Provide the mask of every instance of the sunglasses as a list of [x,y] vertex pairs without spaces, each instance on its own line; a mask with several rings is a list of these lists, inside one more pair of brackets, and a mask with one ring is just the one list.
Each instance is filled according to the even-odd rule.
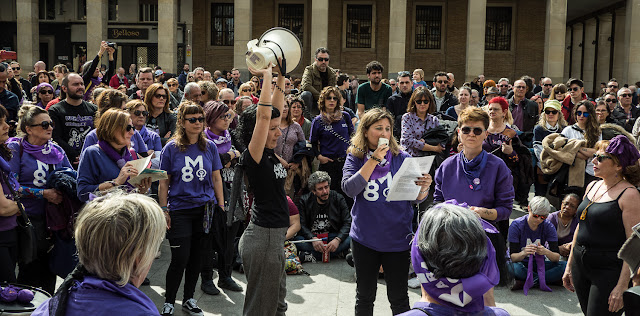
[[549,216],[534,214],[531,215],[535,218],[539,218],[543,220],[544,220]]
[[329,58],[317,58],[318,61],[323,62],[328,62],[329,60]]
[[578,87],[573,87],[575,88],[570,88],[567,90],[572,91],[574,92],[579,91],[580,88]]
[[338,99],[339,98],[330,96],[325,98],[328,100],[331,101],[338,101]]
[[429,104],[429,101],[427,100],[415,100],[415,103],[418,104]]
[[526,89],[526,86],[514,86],[514,89]]
[[55,128],[55,123],[52,121],[43,121],[39,124],[34,124],[30,125],[30,127],[34,127],[39,126],[43,128],[45,130],[49,129],[49,127]]
[[608,88],[618,88],[618,86],[616,85],[609,85]]
[[135,110],[133,113],[134,115],[139,116],[145,116],[145,117],[149,115],[149,113],[150,112],[146,111]]
[[19,67],[12,67],[12,70],[21,70],[21,68]]
[[204,122],[205,118],[203,117],[199,117],[197,118],[192,118],[184,119],[187,121],[191,123],[191,124],[195,124],[196,122],[200,122],[200,123]]
[[467,135],[471,133],[471,131],[477,136],[481,135],[484,131],[484,129],[477,127],[472,128],[467,126],[460,128],[463,134]]
[[545,108],[545,114],[550,115],[548,114],[552,114],[554,115],[558,113],[558,111],[556,110],[546,110]]
[[436,81],[438,84],[445,84],[449,82],[447,81],[440,80]]
[[160,99],[167,99],[167,95],[165,94],[154,94],[154,97]]
[[242,92],[249,92],[252,90],[250,89],[242,89]]
[[632,97],[632,94],[621,94],[620,97]]
[[612,157],[604,154],[594,154],[592,160],[596,160],[600,163],[607,159],[612,159]]
[[230,105],[232,101],[233,100],[220,100],[220,102],[222,102],[227,105]]
[[168,87],[173,87],[178,86],[178,84],[168,84]]
[[134,126],[129,124],[129,126],[128,124],[125,128],[126,132],[129,132],[134,129]]
[[586,118],[590,117],[589,116],[589,113],[588,112],[578,111],[576,112],[576,116],[582,116]]
[[545,84],[543,86],[547,87],[551,87],[554,85],[552,84]]
[[605,99],[605,102],[608,103],[612,103],[616,102],[616,99]]
[[53,94],[53,91],[51,90],[42,90],[38,93],[43,94]]
[[219,119],[227,120],[232,119],[234,115],[232,113],[228,113],[219,117],[221,118]]
[[503,87],[507,88],[510,86],[508,85],[502,84],[504,85],[500,85],[500,87]]

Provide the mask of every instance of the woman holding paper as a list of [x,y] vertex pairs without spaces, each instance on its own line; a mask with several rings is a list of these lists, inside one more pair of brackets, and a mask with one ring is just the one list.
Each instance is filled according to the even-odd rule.
[[[105,192],[117,186],[127,185],[127,181],[130,177],[134,177],[140,172],[130,162],[138,158],[136,153],[129,149],[131,138],[135,131],[129,113],[119,109],[108,109],[101,117],[97,124],[96,131],[98,143],[86,148],[81,157],[78,169],[78,196],[81,201],[87,201],[91,192]],[[151,179],[147,178],[135,187],[141,193],[146,193],[151,185]]]
[[[60,204],[63,198],[62,193],[47,186],[47,177],[53,170],[63,167],[72,168],[63,149],[51,141],[53,126],[47,111],[35,105],[25,104],[20,109],[18,116],[19,120],[18,127],[19,132],[22,136],[7,144],[13,156],[9,163],[12,172],[16,173],[20,186],[21,200],[25,210],[34,227],[37,236],[47,236],[45,210],[47,201],[54,204]],[[37,259],[28,264],[20,264],[18,279],[20,283],[42,288],[52,294],[55,289],[56,275],[49,270],[49,244],[39,246]]]
[[376,292],[379,267],[382,265],[387,286],[388,296],[393,314],[398,314],[409,310],[409,302],[407,290],[407,278],[410,261],[409,253],[412,230],[411,224],[414,212],[411,204],[420,202],[426,199],[432,180],[428,174],[416,179],[416,185],[421,186],[415,201],[386,201],[392,180],[409,154],[401,150],[393,135],[393,117],[383,109],[374,108],[364,114],[352,141],[343,170],[342,189],[347,195],[355,200],[352,210],[352,222],[350,236],[352,240],[351,246],[357,277],[357,287],[355,315],[372,315]]
[[209,238],[214,212],[224,212],[223,182],[220,172],[222,166],[216,145],[205,137],[204,130],[205,114],[201,106],[188,100],[178,108],[176,133],[162,150],[160,167],[168,173],[168,179],[159,181],[159,205],[163,208],[168,230],[167,236],[171,247],[171,261],[166,274],[167,289],[161,315],[172,315],[178,289],[184,273],[185,278],[183,302],[183,309],[187,309],[190,315],[202,315],[202,310],[198,307],[194,298],[195,287],[202,265],[203,243]]

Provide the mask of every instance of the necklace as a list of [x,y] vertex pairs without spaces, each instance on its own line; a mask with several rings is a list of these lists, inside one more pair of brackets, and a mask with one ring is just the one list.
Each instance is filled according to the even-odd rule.
[[[591,200],[582,212],[580,218],[580,220],[585,220],[588,208],[597,201],[599,201],[608,191],[616,186],[622,181],[625,179],[620,179],[617,183],[610,187],[603,193],[598,197],[596,198],[594,192],[594,199]],[[599,185],[597,191],[596,189],[596,194],[604,183],[604,179],[603,182]]]

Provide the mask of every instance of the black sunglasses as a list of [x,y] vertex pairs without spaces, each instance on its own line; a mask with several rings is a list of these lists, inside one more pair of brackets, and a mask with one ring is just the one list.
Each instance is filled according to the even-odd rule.
[[43,128],[45,130],[49,129],[49,127],[55,128],[55,123],[52,121],[43,121],[39,124],[34,124],[30,125],[30,127],[34,127],[39,126]]
[[325,98],[328,100],[331,101],[338,101],[338,98],[336,97],[329,96]]
[[154,94],[154,97],[160,99],[167,99],[167,95],[165,94]]
[[632,97],[632,94],[620,94],[620,97]]
[[242,89],[242,92],[249,92],[252,90],[250,89]]
[[222,100],[220,101],[227,105],[230,105],[232,102],[232,100]]
[[317,58],[317,60],[321,62],[326,62],[324,61],[328,62],[329,60],[329,58]]
[[415,103],[418,104],[429,104],[429,101],[425,99],[426,100],[415,100]]
[[616,85],[609,85],[608,88],[618,88],[618,86]]
[[571,91],[575,91],[573,92],[578,91],[579,91],[580,88],[578,87],[573,87],[575,88],[570,88],[567,90]]
[[558,111],[556,110],[546,110],[545,108],[545,114],[552,114],[554,115],[558,113]]
[[594,154],[592,160],[596,160],[600,163],[607,159],[612,159],[612,157],[604,154]]
[[39,92],[39,93],[44,94],[53,94],[53,91],[51,90],[42,90],[40,91]]
[[547,87],[551,87],[554,85],[552,84],[545,84],[543,86]]
[[144,111],[136,110],[132,113],[137,116],[141,116],[141,115],[146,117],[147,115],[148,117],[149,113],[148,111]]
[[12,67],[12,70],[21,70],[21,68],[19,67]]
[[187,121],[191,123],[191,124],[195,124],[196,122],[200,122],[200,123],[204,122],[205,118],[204,117],[192,118],[194,117],[186,119],[185,120]]
[[605,102],[608,103],[612,103],[616,102],[616,99],[605,99]]
[[463,134],[470,134],[473,129],[473,134],[475,134],[477,136],[481,135],[484,131],[484,129],[477,127],[472,128],[467,126],[460,128]]
[[129,124],[129,126],[128,124],[125,128],[126,132],[130,132],[133,128],[134,130],[134,126]]

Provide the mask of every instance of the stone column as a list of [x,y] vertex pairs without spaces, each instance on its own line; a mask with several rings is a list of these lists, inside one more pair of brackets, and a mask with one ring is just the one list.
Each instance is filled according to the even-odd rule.
[[485,39],[486,15],[486,0],[468,0],[467,21],[466,44],[466,58],[465,81],[471,82],[476,76],[484,73]]
[[544,57],[543,74],[551,79],[555,84],[563,81],[566,45],[566,30],[567,0],[547,0],[546,9],[545,36]]
[[[328,28],[329,0],[311,0],[311,12],[313,12],[311,19],[311,33],[310,42],[311,62],[315,61],[315,52],[318,47],[328,47]],[[340,63],[335,62],[335,66]],[[338,57],[336,54],[334,57]]]
[[[38,19],[39,15],[38,8],[38,0],[17,0],[16,6],[17,18],[17,57],[21,67],[23,69],[22,74],[28,74],[29,71],[33,71],[33,65],[40,59],[39,44],[39,23]],[[47,65],[50,69],[52,65]]]
[[603,82],[607,82],[609,79],[610,61],[612,57],[610,50],[612,43],[610,37],[611,37],[612,21],[612,14],[609,13],[598,16],[600,22],[598,38],[598,50],[597,71],[595,77],[597,83]]
[[[86,0],[87,42],[87,59],[88,61],[92,60],[99,51],[100,47],[101,41],[108,41],[107,36],[108,2],[101,0]],[[106,53],[102,56],[108,60],[108,54]]]
[[[571,36],[572,32],[570,27],[566,27],[565,32],[565,41],[564,54],[564,73],[563,78],[560,82],[559,80],[558,83],[564,83],[564,80],[570,77],[570,57],[571,55],[569,50],[566,46],[571,45]],[[552,82],[556,83],[555,81]]]
[[589,95],[593,95],[593,87],[595,71],[595,46],[593,42],[596,40],[596,23],[595,19],[590,19],[585,22],[585,41],[583,44],[585,50],[584,57],[584,69],[583,73],[584,91]]
[[640,53],[640,0],[627,0],[625,31],[625,63],[628,66],[624,68],[625,71],[622,82],[632,84],[640,80],[640,56],[638,56]]
[[158,25],[158,64],[162,67],[165,72],[176,73],[177,61],[177,0],[158,0],[158,20],[161,21]]
[[397,72],[405,70],[406,31],[407,15],[407,0],[391,0],[390,5],[389,41],[389,63],[388,68],[389,78],[395,78],[397,73]]
[[578,23],[573,26],[572,58],[571,72],[570,76],[573,78],[581,78],[581,71],[582,63],[581,65],[582,57],[582,48],[583,50],[582,36],[584,29],[582,23]]
[[627,74],[626,69],[628,66],[628,60],[626,55],[628,51],[625,49],[626,29],[626,21],[627,15],[625,9],[619,9],[615,11],[615,38],[613,43],[614,47],[613,64],[613,68],[612,77],[616,78],[620,82],[624,82],[623,79]]
[[252,0],[234,0],[234,58],[233,63],[234,67],[239,69],[242,75],[242,80],[246,82],[245,78],[250,78],[250,74],[247,67],[245,59],[245,54],[247,50],[246,43],[252,39]]

